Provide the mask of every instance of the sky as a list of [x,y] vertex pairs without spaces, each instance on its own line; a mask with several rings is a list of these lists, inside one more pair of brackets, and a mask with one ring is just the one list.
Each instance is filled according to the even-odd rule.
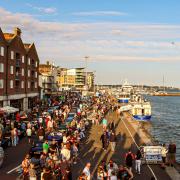
[[165,80],[165,85],[180,87],[180,18],[180,0],[84,0],[0,0],[0,26],[3,32],[12,32],[14,27],[20,27],[22,31],[22,38],[24,43],[29,42],[34,42],[36,46],[41,64],[48,60],[59,66],[71,68],[85,66],[85,56],[88,56],[88,71],[95,71],[96,83],[101,84],[121,84],[126,79],[131,84],[163,85],[163,75]]

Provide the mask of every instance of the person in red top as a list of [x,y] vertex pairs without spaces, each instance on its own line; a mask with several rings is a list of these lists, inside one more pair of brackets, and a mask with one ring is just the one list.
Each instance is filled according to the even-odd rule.
[[20,115],[18,111],[16,114],[16,121],[19,122],[20,122]]

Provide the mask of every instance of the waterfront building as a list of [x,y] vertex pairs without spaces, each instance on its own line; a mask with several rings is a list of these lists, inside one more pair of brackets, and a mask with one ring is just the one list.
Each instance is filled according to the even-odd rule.
[[3,33],[0,28],[0,106],[7,106],[7,105],[19,108],[21,110],[26,110],[33,107],[33,103],[35,103],[39,96],[38,89],[38,79],[39,73],[38,75],[39,60],[37,52],[34,43],[30,44],[23,43],[21,36],[21,30],[18,28],[14,28],[14,33]]
[[92,72],[87,72],[87,82],[88,90],[93,91],[94,91],[94,87],[95,89],[94,84],[94,73]]
[[39,83],[41,95],[40,95],[42,99],[43,95],[49,95],[53,93],[51,92],[54,92],[58,91],[58,72],[59,74],[58,69],[59,68],[53,65],[53,64],[48,61],[44,64],[40,64],[39,67],[39,74],[40,72],[39,79]]

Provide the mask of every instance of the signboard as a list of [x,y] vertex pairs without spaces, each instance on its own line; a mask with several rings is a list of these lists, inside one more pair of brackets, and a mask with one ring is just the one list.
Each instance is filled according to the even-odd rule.
[[144,154],[144,159],[147,164],[158,164],[162,162],[162,155],[161,157],[162,146],[143,146],[142,148],[143,156]]

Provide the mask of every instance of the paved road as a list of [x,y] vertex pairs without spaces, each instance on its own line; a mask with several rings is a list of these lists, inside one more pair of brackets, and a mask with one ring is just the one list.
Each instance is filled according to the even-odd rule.
[[13,173],[7,174],[7,172],[8,172],[16,167],[21,164],[22,161],[25,155],[29,151],[30,145],[28,145],[26,137],[25,139],[24,137],[16,147],[10,147],[6,149],[5,150],[5,159],[2,168],[0,170],[0,179],[3,180],[12,180],[16,179],[17,175],[17,172],[15,171],[11,172]]
[[[142,142],[142,140],[127,121],[128,120],[124,119],[124,122],[117,117],[115,113],[111,113],[106,117],[109,121],[112,119],[115,121],[116,125],[116,132],[118,141],[115,152],[116,153],[112,153],[108,147],[108,150],[104,152],[101,147],[100,137],[102,133],[102,127],[100,124],[99,126],[93,125],[90,130],[88,134],[88,138],[86,140],[83,144],[87,144],[81,149],[79,157],[81,158],[81,159],[79,163],[73,166],[73,175],[74,179],[77,179],[86,163],[90,161],[92,165],[91,171],[93,175],[93,179],[96,179],[96,172],[98,164],[103,160],[107,162],[111,159],[117,163],[118,164],[124,164],[124,157],[129,148],[131,148],[134,153],[138,150],[134,142],[127,129],[128,128],[135,140],[137,144],[143,143]],[[134,171],[135,178],[133,179],[137,180],[150,180],[152,176],[153,176],[151,170],[146,166],[148,165],[143,165],[142,167],[142,171],[141,175],[136,175]],[[150,167],[155,174],[158,180],[170,180],[170,177],[167,175],[165,171],[161,169],[158,165],[152,165]]]

